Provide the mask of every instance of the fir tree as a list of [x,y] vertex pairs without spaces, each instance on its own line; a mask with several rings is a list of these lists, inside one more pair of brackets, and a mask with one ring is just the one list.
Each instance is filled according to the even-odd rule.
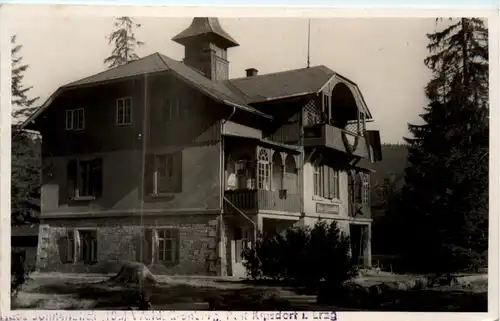
[[38,100],[38,97],[33,98],[29,98],[29,92],[33,86],[25,87],[23,83],[25,73],[29,66],[22,63],[22,56],[19,55],[22,45],[16,44],[16,36],[12,36],[11,41],[12,47],[11,51],[12,63],[12,82],[11,93],[12,99],[11,103],[13,108],[12,115],[15,123],[12,127],[11,160],[11,222],[16,225],[33,223],[37,221],[37,217],[32,214],[39,211],[40,187],[40,141],[32,134],[20,129],[18,124],[31,114],[34,110],[33,104]]
[[12,141],[11,168],[11,223],[15,225],[30,224],[38,222],[37,212],[40,212],[40,185],[41,180],[40,175],[41,157],[41,143],[39,138],[30,133],[13,128]]
[[[433,77],[425,89],[429,104],[421,116],[424,121],[423,125],[408,125],[413,138],[407,138],[409,153],[400,211],[410,229],[405,229],[405,242],[399,242],[402,246],[399,250],[405,259],[406,267],[421,272],[445,274],[479,265],[485,258],[480,256],[487,248],[488,196],[488,135],[489,131],[488,116],[488,60],[487,31],[482,20],[474,18],[448,21],[448,25],[443,30],[428,35],[430,56],[425,60],[425,65],[433,71]],[[444,24],[440,18],[437,23]]]
[[116,18],[114,25],[116,29],[108,36],[109,44],[114,44],[114,48],[111,55],[103,61],[108,65],[108,68],[113,68],[135,60],[139,58],[135,51],[136,47],[144,46],[144,43],[136,39],[134,31],[133,32],[134,27],[141,28],[141,24],[137,24],[129,17],[124,16]]
[[40,97],[31,98],[33,99],[28,98],[28,94],[32,87],[32,86],[25,87],[23,84],[24,75],[29,66],[30,65],[23,64],[20,52],[23,46],[16,43],[16,37],[15,35],[11,37],[11,44],[12,46],[11,50],[12,68],[11,94],[12,98],[11,102],[12,106],[12,115],[15,121],[20,121],[32,114],[35,108],[33,105]]

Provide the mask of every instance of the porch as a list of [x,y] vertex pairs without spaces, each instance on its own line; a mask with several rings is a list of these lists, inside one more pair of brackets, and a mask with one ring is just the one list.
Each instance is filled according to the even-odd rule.
[[[260,210],[264,211],[285,212],[299,213],[301,208],[300,196],[297,194],[288,194],[285,192],[264,190],[252,189],[244,189],[240,190],[225,190],[225,198],[236,207],[242,211],[248,213],[256,213]],[[233,210],[231,206],[225,202],[224,211],[229,213]]]
[[294,213],[298,214],[302,211],[300,169],[299,165],[301,152],[299,148],[283,145],[269,141],[245,137],[225,136],[225,193],[224,212],[233,213],[240,211],[249,214],[266,213]]

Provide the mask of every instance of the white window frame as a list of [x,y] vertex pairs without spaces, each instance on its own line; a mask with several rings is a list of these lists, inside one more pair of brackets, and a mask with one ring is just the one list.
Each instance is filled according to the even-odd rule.
[[[82,108],[78,108],[76,109],[68,109],[66,110],[65,127],[67,131],[80,131],[85,129],[85,110]],[[82,118],[81,125],[81,127],[79,121],[80,117]]]
[[[319,165],[315,164],[317,165],[313,165],[313,197],[316,198],[340,201],[340,171],[334,168],[328,167],[325,172],[325,165]],[[328,189],[330,193],[328,197],[324,197],[325,187],[325,181],[328,185]],[[333,181],[330,181],[329,171],[331,168],[334,174],[333,177]]]
[[333,171],[334,175],[333,176],[333,182],[329,182],[329,186],[332,187],[333,185],[333,195],[331,195],[331,199],[338,200],[340,200],[340,174],[339,170],[334,168]]
[[67,252],[66,257],[66,261],[71,264],[80,263],[84,263],[84,260],[80,259],[83,251],[83,245],[81,235],[82,232],[95,232],[95,248],[93,249],[94,253],[95,259],[87,263],[98,263],[99,259],[98,232],[96,228],[88,228],[82,227],[84,228],[77,228],[67,229],[66,234],[67,239],[68,237],[68,245],[71,244],[72,250],[72,254],[70,258]]
[[[171,153],[167,153],[163,154],[154,154],[153,191],[153,195],[160,195],[169,193],[173,193],[175,181],[174,176],[175,167],[174,160],[175,154]],[[165,157],[165,163],[164,174],[160,167],[160,158]],[[161,184],[166,184],[170,187],[163,190]]]
[[322,197],[323,193],[324,183],[323,185],[324,177],[324,173],[323,166],[319,165],[315,164],[317,165],[313,165],[313,191],[313,195],[317,197]]
[[[163,263],[176,263],[178,260],[177,254],[177,250],[180,245],[179,237],[177,237],[178,233],[177,229],[165,227],[166,228],[157,228],[153,230],[153,236],[154,248],[155,252],[153,256],[155,261]],[[170,249],[166,249],[166,241],[170,241],[171,245]],[[165,253],[171,253],[170,259],[167,259]],[[161,245],[163,240],[163,246]],[[163,249],[160,248],[163,247]]]
[[361,177],[361,181],[362,197],[362,203],[366,205],[369,205],[370,203],[370,180],[369,182],[370,175],[365,173],[366,174],[361,174],[360,172]]
[[[116,125],[119,126],[124,126],[131,125],[132,123],[132,118],[133,102],[132,97],[128,96],[130,97],[126,97],[118,98],[116,101]],[[128,111],[129,117],[128,122],[126,121],[127,119],[126,115]],[[128,108],[127,110],[127,106],[126,102],[129,101]],[[123,109],[123,111],[120,115],[120,109]]]
[[[253,238],[251,234],[251,229],[247,227],[241,226],[240,227],[236,227],[241,230],[241,239],[234,239],[234,252],[233,256],[236,263],[240,263],[246,261],[243,257],[243,253],[247,250],[251,249],[253,245],[252,244],[252,240]],[[233,233],[235,233],[234,230]]]
[[268,150],[262,148],[259,151],[257,168],[258,170],[258,181],[257,185],[258,189],[265,190],[271,190],[271,163],[269,159],[269,154]]
[[[93,263],[97,263],[99,259],[98,250],[98,240],[97,229],[93,228],[80,228],[76,230],[76,235],[78,239],[78,250],[77,252],[78,256],[76,260],[78,262],[85,263],[85,259],[82,259],[83,249],[82,233],[89,232],[92,234],[92,232],[95,232],[95,242],[91,246],[90,250],[92,255],[92,253],[94,253],[93,257],[95,257],[95,260],[90,259],[90,262],[86,262],[91,264]],[[95,248],[93,248],[93,245],[95,245]]]

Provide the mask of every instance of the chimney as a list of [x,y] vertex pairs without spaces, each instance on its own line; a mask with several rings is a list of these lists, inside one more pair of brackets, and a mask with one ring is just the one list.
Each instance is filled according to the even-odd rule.
[[248,68],[250,69],[246,69],[246,76],[249,77],[256,76],[258,74],[258,70],[254,68]]

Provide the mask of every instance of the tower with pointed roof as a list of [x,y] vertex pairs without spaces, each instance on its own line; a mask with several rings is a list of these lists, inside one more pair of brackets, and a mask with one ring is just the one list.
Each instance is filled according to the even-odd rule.
[[171,39],[185,47],[185,54],[184,63],[204,74],[208,78],[212,80],[225,80],[229,78],[229,62],[227,56],[227,52],[228,48],[240,46],[228,33],[223,30],[218,18],[195,17],[188,28]]

